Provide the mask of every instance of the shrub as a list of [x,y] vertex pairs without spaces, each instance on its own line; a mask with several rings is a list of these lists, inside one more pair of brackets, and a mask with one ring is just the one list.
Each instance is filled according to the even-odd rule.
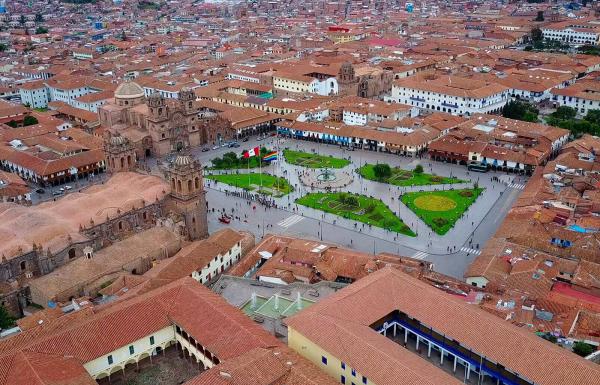
[[391,167],[387,164],[378,164],[373,167],[374,174],[376,178],[381,179],[389,178],[392,174],[392,172]]
[[365,211],[366,213],[370,213],[374,211],[376,207],[377,206],[373,203],[370,203],[365,209]]
[[442,227],[448,224],[448,220],[444,219],[446,218],[437,217],[432,220],[432,222],[438,227]]
[[578,355],[582,357],[585,357],[591,354],[595,351],[595,347],[591,345],[581,341],[579,341],[574,343],[573,348],[573,352]]
[[468,198],[473,196],[473,191],[468,190],[464,190],[458,193],[461,197],[463,197]]
[[350,195],[348,196],[347,196],[344,202],[347,205],[355,207],[359,205],[359,201],[357,197]]
[[419,165],[416,166],[413,170],[414,173],[417,174],[422,174],[424,171],[423,166],[419,164]]
[[435,183],[439,183],[443,181],[443,177],[439,176],[431,176],[430,179],[430,181]]

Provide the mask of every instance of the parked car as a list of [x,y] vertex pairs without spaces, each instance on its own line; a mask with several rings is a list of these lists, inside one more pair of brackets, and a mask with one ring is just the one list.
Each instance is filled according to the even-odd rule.
[[36,193],[40,194],[44,194],[45,192],[45,190],[41,188],[40,188],[36,190]]
[[63,193],[63,191],[54,191],[53,194],[55,196],[64,194]]
[[72,188],[72,186],[68,185],[64,186],[64,189],[67,190],[71,190]]
[[233,142],[229,144],[228,147],[231,148],[236,148],[240,147],[240,144],[236,142]]
[[210,151],[210,148],[208,147],[203,147],[201,151],[204,152]]
[[212,147],[212,150],[216,150],[220,148],[220,146],[216,145]]
[[248,137],[244,137],[242,141],[244,142],[248,142],[249,138]]

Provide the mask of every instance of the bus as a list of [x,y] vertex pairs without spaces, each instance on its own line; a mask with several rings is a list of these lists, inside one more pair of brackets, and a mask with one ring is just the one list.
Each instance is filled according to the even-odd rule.
[[477,162],[470,162],[467,167],[469,171],[482,172],[487,172],[488,170],[488,166],[485,164],[484,164]]

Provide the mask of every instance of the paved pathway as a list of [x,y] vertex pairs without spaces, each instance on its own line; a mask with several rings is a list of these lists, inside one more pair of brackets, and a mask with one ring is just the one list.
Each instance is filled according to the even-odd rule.
[[[406,192],[423,190],[448,189],[449,185],[403,187],[393,186],[364,179],[357,174],[353,182],[342,191],[367,194],[381,199],[417,233],[418,237],[410,237],[297,205],[293,201],[311,191],[323,191],[308,188],[299,182],[298,175],[305,168],[288,164],[280,160],[270,166],[263,168],[263,172],[286,177],[297,190],[281,198],[273,198],[277,208],[268,208],[255,204],[248,205],[245,199],[225,195],[222,190],[234,191],[234,187],[207,181],[209,205],[219,210],[233,211],[241,219],[232,221],[231,227],[252,231],[259,238],[266,233],[276,233],[323,240],[369,252],[390,252],[434,262],[438,271],[461,278],[469,263],[476,257],[487,240],[494,233],[525,184],[527,179],[501,173],[468,173],[465,167],[434,162],[424,159],[406,158],[388,154],[365,151],[346,151],[335,146],[288,140],[279,142],[280,150],[287,146],[296,149],[347,158],[353,163],[342,170],[351,171],[365,163],[383,162],[410,170],[419,163],[424,166],[425,171],[443,176],[453,176],[470,182],[452,187],[459,188],[473,187],[474,182],[485,188],[484,192],[450,231],[444,236],[437,235],[410,210],[400,202],[399,195]],[[220,215],[215,212],[210,221],[211,230],[224,226],[216,219]],[[200,159],[205,165],[216,153],[198,153]],[[220,155],[230,149],[215,150]],[[250,148],[255,144],[248,142],[244,147]],[[493,176],[499,177],[500,181],[492,181]],[[276,143],[268,143],[269,147],[274,148]]]

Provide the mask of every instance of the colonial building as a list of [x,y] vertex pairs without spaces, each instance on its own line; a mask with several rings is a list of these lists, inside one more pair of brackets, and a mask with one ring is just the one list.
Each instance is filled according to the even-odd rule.
[[213,115],[204,114],[196,101],[196,97],[193,90],[184,88],[178,93],[178,99],[165,99],[162,95],[155,93],[146,97],[143,88],[134,82],[126,81],[120,85],[115,92],[114,100],[98,108],[98,112],[101,125],[113,134],[119,134],[127,138],[135,148],[138,159],[143,159],[149,155],[162,156],[174,151],[179,151],[190,147],[194,147],[204,144],[212,144],[235,136],[234,132],[230,125]]

